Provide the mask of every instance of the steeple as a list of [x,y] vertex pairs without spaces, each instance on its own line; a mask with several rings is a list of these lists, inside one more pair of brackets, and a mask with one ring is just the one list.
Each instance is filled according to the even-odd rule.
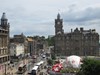
[[58,12],[57,17],[57,19],[55,19],[55,35],[59,34],[63,34],[64,33],[63,28],[63,19],[60,19],[60,14]]
[[7,20],[5,12],[2,14],[1,20],[2,19],[3,20]]
[[57,19],[60,19],[60,14],[58,12]]
[[7,14],[3,13],[1,19],[1,25],[7,25],[7,24],[8,18],[7,20],[6,15]]
[[1,22],[0,26],[4,29],[9,29],[9,25],[8,20],[6,17],[6,15],[7,14],[3,13],[1,18]]

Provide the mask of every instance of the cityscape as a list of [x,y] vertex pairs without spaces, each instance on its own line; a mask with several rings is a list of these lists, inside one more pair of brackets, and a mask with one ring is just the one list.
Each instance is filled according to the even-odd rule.
[[[16,9],[17,12],[12,15],[11,16],[11,11],[4,11],[0,12],[1,16],[0,21],[0,75],[100,75],[100,30],[99,26],[100,22],[99,16],[96,14],[100,13],[99,10],[99,6],[100,8],[98,1],[94,2],[95,8],[92,8],[93,2],[90,3],[92,4],[83,11],[83,9],[78,12],[77,11],[80,7],[77,10],[73,9],[77,7],[77,5],[81,6],[79,3],[81,3],[81,1],[77,4],[77,0],[75,4],[73,4],[68,0],[69,4],[71,3],[69,10],[67,11],[67,15],[63,14],[65,13],[63,7],[58,12],[58,7],[57,8],[57,10],[55,10],[55,14],[51,14],[54,12],[51,13],[54,9],[50,10],[44,10],[44,14],[42,16],[41,13],[41,9],[38,13],[40,14],[40,16],[35,13],[34,13],[34,16],[30,15],[30,17],[34,17],[29,19],[29,16],[25,17],[26,13],[26,12],[21,13],[22,16],[14,18],[14,15],[18,16],[18,10],[22,8]],[[42,0],[46,2],[43,2],[39,3],[40,5],[44,4],[43,6],[45,7],[44,5],[48,6],[50,1]],[[31,7],[31,1],[32,0],[29,1],[30,5],[30,6],[25,7],[27,9],[31,11],[32,10],[28,7]],[[60,5],[56,5],[56,0],[52,2],[55,2],[52,4],[56,6],[61,6]],[[83,5],[84,7],[86,2],[88,6],[88,2],[83,1]],[[23,3],[27,4],[29,3],[25,0]],[[17,6],[17,0],[13,3]],[[19,4],[19,8],[22,4],[21,1]],[[62,3],[66,4],[67,3],[63,3],[67,1],[63,0]],[[16,18],[20,19],[19,24],[17,19]],[[39,0],[35,2],[37,3],[40,2]],[[3,2],[4,6],[7,3]],[[47,11],[51,12],[47,14],[46,15]],[[21,27],[21,22],[22,20],[23,22]],[[59,3],[62,1],[58,1],[57,3]],[[24,16],[23,21],[22,19],[23,15]],[[16,23],[13,27],[14,22]],[[18,27],[17,23],[18,24],[20,25],[19,27]],[[98,9],[96,8],[97,6],[98,4]],[[31,25],[26,25],[29,23]],[[50,7],[51,5],[52,3],[50,3]],[[33,24],[31,20],[33,20]],[[42,6],[39,6],[40,7],[42,8]],[[38,19],[36,18],[35,17],[38,17]],[[33,9],[35,10],[34,12],[37,10]],[[7,16],[9,15],[10,17]],[[43,18],[46,17],[45,19]],[[24,8],[24,4],[23,5]]]

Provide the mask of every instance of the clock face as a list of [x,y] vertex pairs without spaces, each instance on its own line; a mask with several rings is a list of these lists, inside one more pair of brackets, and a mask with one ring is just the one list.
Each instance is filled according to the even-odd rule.
[[57,24],[60,24],[60,22],[57,22]]

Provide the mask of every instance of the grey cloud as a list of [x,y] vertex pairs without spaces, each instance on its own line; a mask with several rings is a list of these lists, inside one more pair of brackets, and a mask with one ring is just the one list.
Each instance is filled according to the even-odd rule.
[[[81,8],[88,7],[87,3],[86,5],[87,0],[82,1],[80,0],[75,1],[71,0],[42,0],[40,3],[40,0],[0,0],[0,8],[1,6],[0,10],[1,16],[2,14],[2,12],[6,12],[8,20],[10,23],[10,27],[11,33],[10,33],[11,35],[18,34],[22,33],[22,32],[26,34],[27,35],[32,35],[30,34],[39,35],[49,35],[54,34],[54,22],[55,24],[54,19],[55,19],[58,12],[58,9],[65,11],[66,11],[68,7],[70,10],[67,12],[61,14],[64,15],[60,17],[64,17],[63,18],[66,23],[69,23],[69,28],[71,23],[73,24],[80,25],[85,24],[89,24],[92,23],[97,24],[99,25],[100,23],[98,21],[94,22],[90,22],[88,23],[88,21],[90,21],[95,20],[100,18],[99,12],[100,14],[100,8],[93,8],[91,7],[84,10],[79,11],[78,9],[77,11],[77,6],[80,10],[81,7],[80,6],[84,6]],[[94,4],[91,6],[97,5],[97,2],[92,2],[95,0],[89,1],[91,0],[87,1],[91,4]],[[41,27],[41,29],[38,28]],[[66,25],[65,23],[64,25]],[[82,5],[81,4],[82,2]]]
[[73,11],[69,12],[65,12],[62,14],[63,16],[64,21],[67,22],[84,22],[94,20],[98,20],[99,19],[100,21],[100,8],[95,8],[89,7],[84,10],[79,11],[75,12]]

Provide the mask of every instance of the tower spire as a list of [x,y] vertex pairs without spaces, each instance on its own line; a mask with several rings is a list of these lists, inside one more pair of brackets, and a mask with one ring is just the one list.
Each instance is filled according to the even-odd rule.
[[60,19],[60,14],[58,12],[57,19]]
[[3,12],[1,19],[1,24],[2,28],[6,29],[8,25],[8,21],[7,23],[8,19],[6,18],[6,14]]
[[57,17],[57,19],[55,19],[55,33],[56,35],[60,33],[61,34],[63,34],[64,33],[63,28],[63,19],[60,19],[60,14],[58,12]]
[[5,12],[3,12],[1,19],[3,20],[7,20]]

